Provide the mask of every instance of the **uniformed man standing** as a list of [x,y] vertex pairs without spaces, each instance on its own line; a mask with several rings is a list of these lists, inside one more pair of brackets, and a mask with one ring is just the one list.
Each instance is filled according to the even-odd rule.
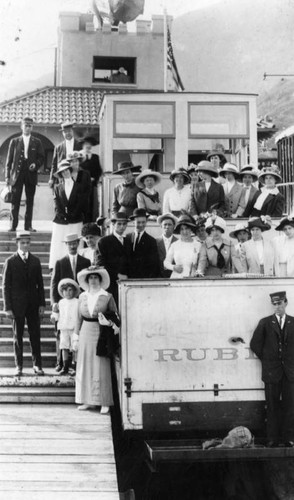
[[285,291],[270,294],[271,300],[274,310],[274,314],[265,318],[261,319],[254,332],[250,344],[251,349],[258,357],[261,361],[262,365],[262,379],[265,385],[265,395],[267,407],[267,428],[268,446],[273,447],[282,444],[286,446],[293,446],[294,436],[294,317],[286,315],[286,307],[288,303]]

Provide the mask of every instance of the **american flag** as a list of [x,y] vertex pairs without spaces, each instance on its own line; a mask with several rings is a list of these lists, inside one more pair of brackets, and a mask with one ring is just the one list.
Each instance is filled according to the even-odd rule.
[[183,91],[184,87],[181,79],[179,73],[176,63],[173,51],[171,36],[170,30],[168,24],[167,26],[167,67],[169,71],[170,69],[175,85],[176,83],[177,90]]

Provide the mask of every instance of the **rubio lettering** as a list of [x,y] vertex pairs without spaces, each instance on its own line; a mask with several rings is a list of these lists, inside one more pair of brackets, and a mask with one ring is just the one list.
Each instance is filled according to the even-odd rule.
[[194,348],[172,349],[154,349],[154,360],[157,362],[174,362],[185,361],[200,362],[205,360],[222,361],[230,361],[239,359],[250,360],[256,359],[256,356],[252,352],[249,347],[242,347],[241,349],[228,347],[221,348]]

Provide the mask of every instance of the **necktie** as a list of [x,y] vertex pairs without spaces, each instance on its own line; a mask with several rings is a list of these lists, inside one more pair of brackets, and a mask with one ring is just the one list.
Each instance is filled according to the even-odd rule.
[[72,259],[72,268],[74,279],[76,279],[76,256],[73,256]]
[[224,247],[224,243],[222,243],[220,247],[218,247],[215,245],[213,245],[213,248],[215,248],[217,252],[217,266],[219,269],[223,269],[225,266],[225,260],[221,252],[221,251]]
[[22,257],[24,263],[26,264],[27,262],[27,257],[25,252],[23,252]]
[[135,251],[138,245],[140,238],[140,233],[138,233],[135,239],[134,244],[133,250]]

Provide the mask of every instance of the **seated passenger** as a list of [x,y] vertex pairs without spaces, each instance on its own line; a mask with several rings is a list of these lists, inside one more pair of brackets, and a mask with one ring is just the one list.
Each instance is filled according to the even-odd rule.
[[124,183],[119,184],[115,186],[113,195],[113,199],[112,216],[116,216],[118,212],[126,213],[125,214],[127,218],[132,214],[135,208],[137,208],[137,195],[140,190],[136,185],[135,181],[134,172],[140,172],[142,166],[135,166],[130,162],[119,162],[118,165],[118,170],[112,173],[115,175],[120,175],[124,178]]
[[281,236],[276,237],[273,241],[276,254],[277,262],[277,275],[281,277],[294,277],[294,218],[289,216],[282,219],[279,224],[274,230],[284,232]]
[[174,183],[174,187],[166,190],[163,197],[163,213],[169,212],[177,217],[181,214],[181,210],[188,210],[190,198],[190,188],[189,184],[190,180],[190,176],[184,168],[178,168],[180,169],[173,170],[170,176],[170,180]]
[[275,253],[272,241],[263,239],[262,233],[271,229],[270,224],[266,222],[261,218],[256,217],[249,220],[248,225],[252,238],[252,239],[242,244],[241,253],[241,261],[243,268],[243,272],[254,274],[269,275],[275,275]]
[[160,173],[154,171],[147,169],[140,173],[136,179],[136,184],[141,190],[137,195],[137,202],[138,208],[141,208],[145,210],[149,216],[149,220],[157,220],[157,216],[161,213],[161,202],[159,194],[154,188],[155,184],[159,184],[162,178]]
[[208,236],[205,226],[206,222],[207,219],[205,217],[199,216],[195,218],[196,228],[196,234],[195,239],[201,243],[201,244],[205,242]]
[[85,223],[82,228],[81,235],[83,239],[87,246],[87,248],[84,248],[79,251],[79,254],[86,258],[90,260],[91,264],[94,264],[95,255],[97,248],[98,242],[101,236],[101,232],[100,227],[98,227],[96,223]]
[[260,193],[260,191],[252,184],[258,180],[259,171],[254,169],[254,167],[250,165],[246,165],[241,168],[240,174],[240,178],[243,184],[242,187],[242,191],[240,201],[240,206],[237,210],[237,216],[246,218],[250,217],[254,205]]
[[225,207],[226,217],[233,218],[237,218],[237,211],[245,208],[240,205],[240,201],[242,192],[242,187],[237,181],[239,178],[239,172],[236,165],[230,163],[226,163],[224,167],[219,174],[222,177],[226,179],[226,182],[222,185],[224,190],[225,196]]
[[225,220],[217,216],[211,216],[206,223],[206,231],[209,236],[201,247],[200,256],[197,274],[200,276],[221,276],[232,272],[232,262],[238,272],[242,272],[242,265],[236,257],[232,243],[223,236],[226,228],[226,224]]
[[268,215],[271,217],[281,217],[283,213],[285,202],[284,196],[281,194],[276,186],[276,183],[282,180],[278,169],[275,165],[274,167],[267,167],[262,170],[259,175],[258,180],[265,186],[261,188],[261,193],[258,197],[254,205],[251,216],[257,217],[261,215]]
[[[220,172],[227,161],[225,154],[218,150],[211,150],[208,154],[206,158],[217,170],[218,174]],[[221,184],[225,183],[225,179],[222,177],[218,177],[216,181]]]
[[195,276],[198,264],[199,256],[201,245],[193,236],[196,231],[196,225],[194,219],[187,213],[182,213],[175,227],[174,233],[180,235],[179,241],[173,242],[168,251],[166,258],[164,261],[164,267],[169,270],[172,271],[171,278],[186,278]]
[[187,171],[190,177],[191,181],[190,186],[192,191],[196,183],[200,181],[199,177],[198,168],[196,164],[191,163],[188,168]]
[[[247,222],[243,222],[236,224],[235,229],[231,232],[229,234],[230,237],[238,240],[238,242],[234,245],[235,253],[236,258],[240,260],[241,258],[241,252],[242,244],[249,240],[251,237],[250,231],[249,231]],[[233,269],[233,272],[239,272],[235,270],[237,269]]]
[[171,274],[170,270],[165,269],[163,263],[166,257],[166,255],[172,243],[176,242],[177,238],[173,234],[175,226],[177,222],[177,218],[173,215],[169,213],[167,213],[158,217],[157,221],[161,226],[162,232],[162,236],[156,239],[159,257],[160,273],[161,277],[165,278],[169,278]]
[[189,210],[192,215],[200,215],[201,213],[212,212],[212,210],[216,210],[221,216],[225,209],[225,197],[223,187],[213,179],[218,177],[217,169],[208,161],[201,161],[198,165],[198,172],[202,180],[196,183],[191,192],[191,196]]

